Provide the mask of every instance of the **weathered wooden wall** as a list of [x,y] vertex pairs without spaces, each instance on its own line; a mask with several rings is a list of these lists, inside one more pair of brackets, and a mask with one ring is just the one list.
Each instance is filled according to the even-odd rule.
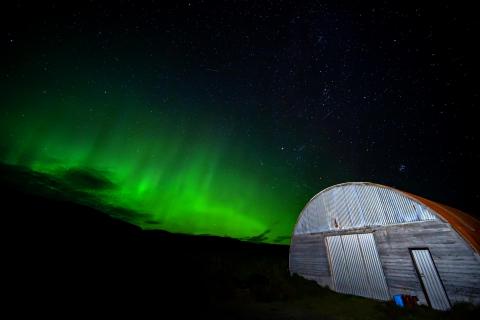
[[427,303],[410,254],[409,249],[420,248],[429,248],[451,303],[466,302],[480,304],[480,259],[466,242],[447,223],[440,221],[426,221],[398,225],[352,230],[332,231],[314,234],[294,235],[292,239],[290,253],[290,272],[299,274],[308,279],[314,280],[321,285],[331,287],[331,277],[324,236],[373,232],[382,265],[391,296],[398,294],[416,295],[422,305]]
[[324,233],[320,234],[302,235],[297,235],[292,238],[290,250],[290,272],[298,274],[307,279],[314,280],[322,286],[327,286],[331,288],[331,276],[329,266],[328,257],[324,240]]
[[468,302],[480,304],[480,261],[473,251],[457,233],[447,224],[440,221],[424,222],[392,226],[377,230],[374,235],[382,264],[391,295],[398,294],[409,294],[418,296],[421,303],[426,304],[426,300],[410,254],[409,249],[420,248],[428,248],[431,254],[452,305],[458,302]]

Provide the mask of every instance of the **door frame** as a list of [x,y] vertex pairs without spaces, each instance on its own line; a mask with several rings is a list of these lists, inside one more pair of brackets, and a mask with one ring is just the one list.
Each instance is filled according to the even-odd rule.
[[425,297],[427,301],[429,307],[433,309],[432,305],[421,276],[415,259],[413,255],[413,250],[426,250],[429,254],[430,258],[432,262],[436,273],[437,273],[439,280],[451,309],[452,305],[452,304],[447,293],[447,291],[444,285],[444,284],[432,255],[429,248],[427,247],[411,247],[413,248],[408,248],[410,256],[416,272],[417,278],[418,278],[422,288]]

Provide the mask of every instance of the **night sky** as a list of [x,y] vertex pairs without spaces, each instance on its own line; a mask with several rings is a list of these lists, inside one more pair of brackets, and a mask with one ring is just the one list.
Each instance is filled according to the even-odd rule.
[[72,199],[104,210],[144,228],[196,234],[210,234],[271,243],[288,243],[296,218],[307,201],[323,188],[346,181],[370,181],[395,187],[477,214],[480,188],[472,186],[478,175],[478,65],[478,20],[475,9],[438,2],[434,7],[406,7],[402,4],[285,1],[271,1],[173,1],[169,6],[163,1],[125,1],[43,2],[34,6],[24,1],[12,1],[2,7],[0,41],[0,161],[47,175],[85,196]]

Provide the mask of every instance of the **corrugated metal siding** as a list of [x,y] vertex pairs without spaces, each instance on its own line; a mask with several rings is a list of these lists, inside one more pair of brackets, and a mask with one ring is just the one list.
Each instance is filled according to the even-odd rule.
[[317,232],[329,230],[325,227],[328,226],[328,217],[324,213],[329,211],[325,207],[322,199],[318,199],[321,201],[312,202],[309,206],[305,208],[305,212],[304,217],[298,224],[297,229],[302,231],[297,234]]
[[375,245],[373,236],[370,232],[369,234],[354,234],[338,236],[325,237],[332,275],[334,288],[338,292],[383,300],[389,300],[388,289]]
[[359,227],[365,225],[365,223],[363,211],[358,200],[358,195],[356,190],[356,186],[352,185],[348,185],[343,189],[345,194],[346,202],[349,209],[351,223],[350,225],[354,227]]
[[[370,290],[367,275],[367,271],[363,262],[363,258],[357,234],[353,235],[349,235],[341,236],[342,241],[348,267],[350,271],[350,275],[351,281],[350,285],[351,287],[351,294],[361,296],[370,297]],[[368,272],[372,272],[369,269]]]
[[302,212],[293,234],[302,234],[341,229],[345,229],[368,226],[381,225],[390,225],[418,221],[437,220],[436,215],[432,211],[422,204],[413,200],[399,192],[392,189],[370,184],[360,183],[351,183],[333,187],[319,194],[310,201]]
[[438,274],[433,261],[428,250],[412,250],[412,254],[423,284],[428,297],[432,308],[439,310],[446,310],[450,309],[450,305],[449,301]]
[[335,212],[339,230],[350,226],[351,224],[350,217],[349,219],[350,214],[348,210],[347,203],[347,198],[344,193],[342,188],[337,188],[339,189],[335,190],[334,191],[335,206],[336,208]]
[[360,243],[362,244],[361,248],[364,259],[365,269],[370,271],[366,273],[369,280],[371,293],[371,297],[381,300],[389,300],[390,296],[389,294],[387,285],[382,266],[376,246],[372,234],[358,234],[358,238]]
[[376,187],[368,185],[357,186],[359,198],[359,203],[361,203],[364,210],[367,223],[371,223],[373,225],[386,225],[386,219],[383,208],[381,204],[380,197]]
[[[325,227],[325,230],[329,230],[333,229],[335,225],[333,220],[331,216],[331,212],[335,212],[335,208],[334,206],[335,202],[332,196],[333,194],[334,193],[329,193],[329,194],[319,198],[318,200],[315,199],[314,201],[323,201],[324,205],[325,211],[320,214],[324,215],[327,219],[327,224],[323,227]],[[300,218],[301,220],[301,215]]]
[[333,284],[336,291],[349,294],[351,290],[350,287],[350,271],[348,270],[342,243],[340,236],[336,236],[334,237],[327,237],[325,238],[329,255]]

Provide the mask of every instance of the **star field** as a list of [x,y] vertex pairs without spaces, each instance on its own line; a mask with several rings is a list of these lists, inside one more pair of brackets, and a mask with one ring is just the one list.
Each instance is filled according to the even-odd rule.
[[372,3],[261,1],[176,1],[169,4],[138,1],[72,3],[54,2],[35,5],[20,0],[9,4],[2,21],[0,82],[2,87],[0,129],[0,161],[22,166],[65,180],[73,188],[93,196],[88,204],[107,210],[120,207],[130,213],[118,217],[144,227],[197,234],[212,234],[256,241],[287,243],[296,218],[308,199],[327,186],[347,181],[369,181],[393,186],[474,213],[478,211],[479,188],[471,188],[479,159],[475,111],[478,106],[478,92],[475,88],[478,50],[474,43],[476,31],[472,10],[443,3],[430,7]]

